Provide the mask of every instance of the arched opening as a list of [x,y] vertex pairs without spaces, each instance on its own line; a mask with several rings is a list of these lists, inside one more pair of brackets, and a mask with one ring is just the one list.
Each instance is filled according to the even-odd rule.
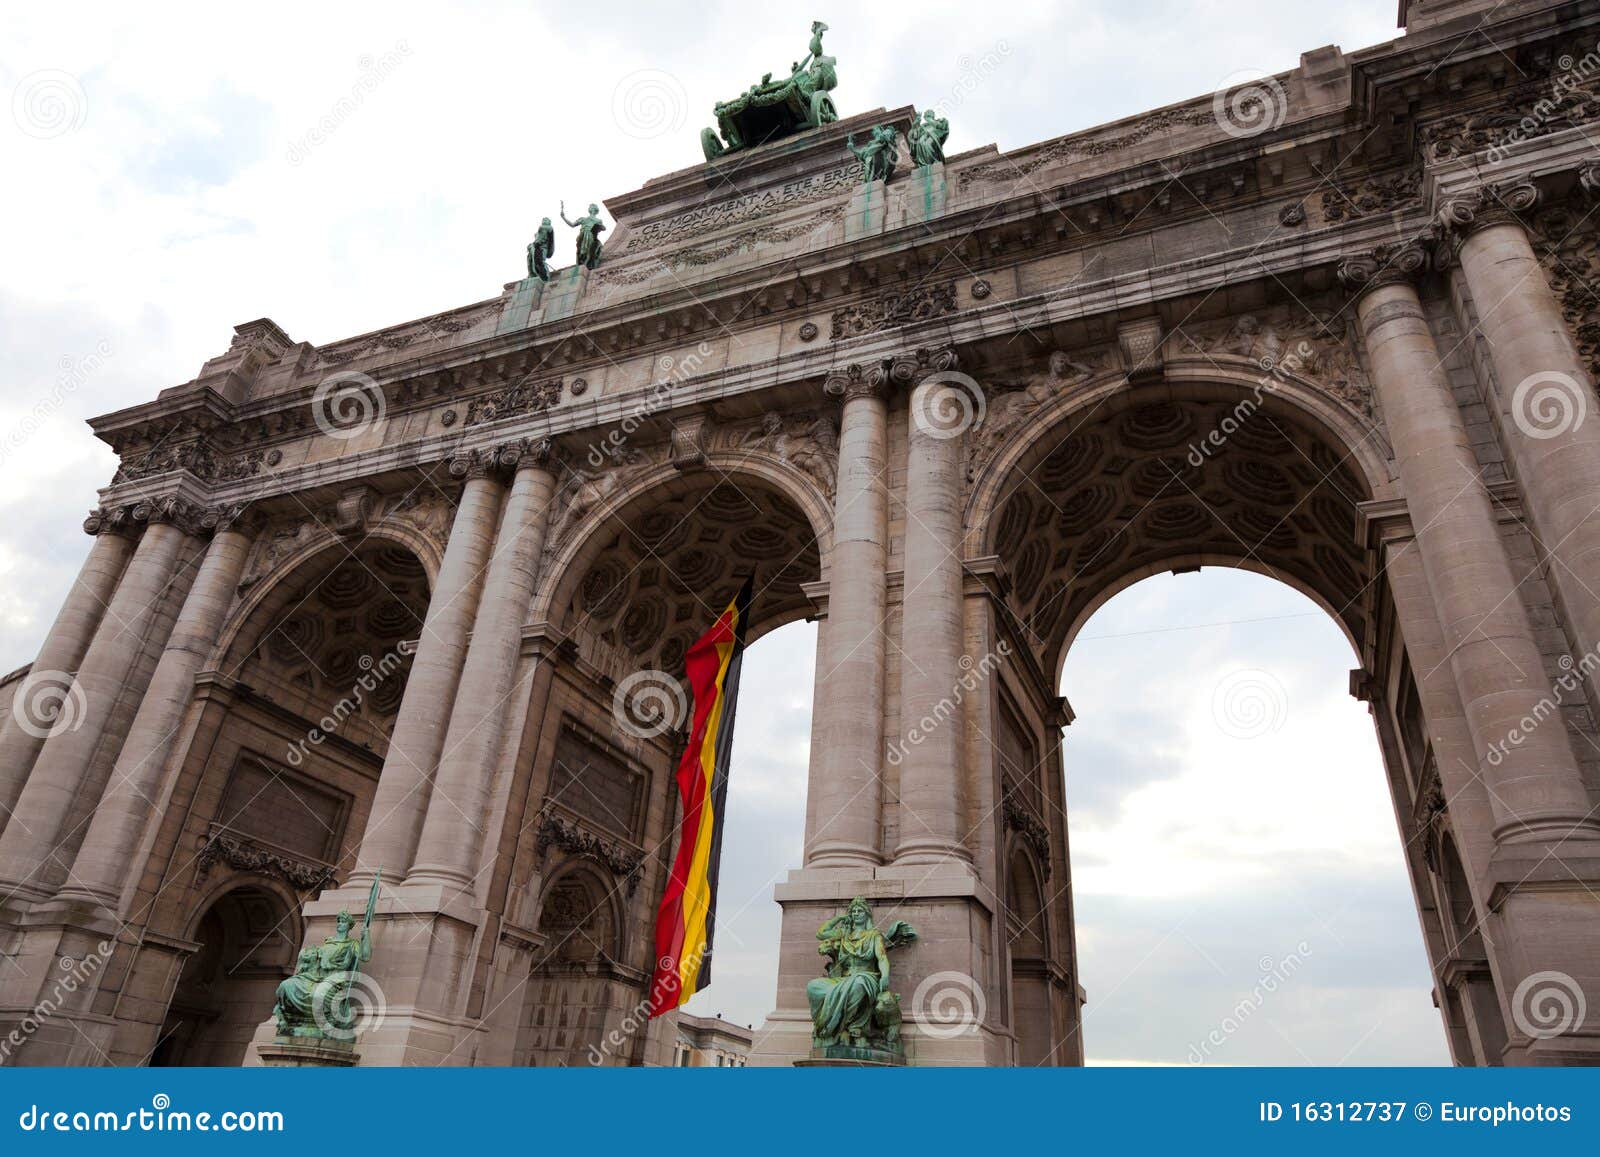
[[[595,867],[580,863],[566,868],[547,886],[537,930],[539,937],[523,1007],[525,1052],[518,1063],[544,1067],[591,1064],[601,1041],[634,1002],[637,974],[621,962],[621,909],[611,877]],[[636,1059],[632,1052],[610,1056],[608,1064],[625,1064]]]
[[245,885],[221,894],[201,915],[192,937],[199,945],[184,965],[150,1062],[151,1066],[237,1066],[244,1061],[250,1040],[272,1002],[277,984],[293,970],[293,959],[299,945],[298,918],[275,889]]
[[1440,1064],[1449,1061],[1429,991],[1433,985],[1369,708],[1349,696],[1350,643],[1317,604],[1286,585],[1249,572],[1209,567],[1198,573],[1149,577],[1111,598],[1084,624],[1066,658],[1061,687],[1077,714],[1062,740],[1080,981],[1087,994],[1082,1030],[1087,1063],[1237,1064]]
[[[1397,813],[1410,834],[1409,766],[1388,767],[1363,706],[1344,697],[1347,687],[1389,687],[1398,652],[1377,556],[1357,534],[1368,502],[1388,495],[1388,474],[1371,428],[1316,386],[1285,375],[1232,379],[1224,366],[1169,365],[1164,381],[1135,384],[1109,376],[1049,403],[1032,428],[1010,430],[987,470],[976,471],[972,515],[981,539],[973,555],[992,558],[1001,577],[995,636],[1026,653],[1001,678],[985,722],[994,749],[992,790],[1005,840],[1036,839],[1059,875],[1044,884],[1046,920],[1037,962],[1013,953],[1011,1028],[1018,1063],[1030,1063],[1036,1032],[1052,1041],[1044,1064],[1084,1061],[1304,1063],[1260,1015],[1254,1026],[1276,1045],[1252,1056],[1235,1024],[1320,946],[1316,965],[1350,963],[1340,999],[1362,986],[1426,1042],[1403,1054],[1350,1051],[1373,1061],[1440,1061],[1405,868],[1417,868],[1393,833]],[[1200,624],[1264,616],[1261,606],[1321,624],[1323,635],[1289,650],[1292,663],[1322,662],[1313,702],[1339,718],[1350,768],[1318,762],[1330,743],[1314,730],[1298,732],[1299,748],[1276,750],[1283,772],[1181,744],[1189,726],[1209,725],[1212,690],[1243,713],[1270,709],[1276,685],[1261,691],[1248,673],[1272,664],[1239,651],[1206,651]],[[1291,865],[1335,879],[1357,899],[1347,936],[1372,950],[1357,968],[1327,931],[1277,945],[1282,919],[1253,940],[1245,912],[1218,896]],[[1209,806],[1229,793],[1206,781],[1201,766],[1238,770],[1277,811],[1254,809],[1255,827],[1241,834]],[[1329,823],[1323,864],[1295,860],[1297,847],[1274,836],[1304,823]],[[1145,639],[1144,669],[1116,680],[1107,659]],[[1031,911],[1028,893],[1007,887],[1008,929]],[[1203,686],[1206,711],[1192,722],[1181,706]],[[1169,957],[1203,940],[1210,948],[1188,960],[1203,976]],[[1047,977],[1051,1000],[1028,998],[1035,976]],[[1263,909],[1293,900],[1267,888],[1256,902]],[[1216,983],[1232,998],[1213,1007],[1202,982]],[[1148,815],[1149,829],[1117,827],[1124,815]],[[1359,872],[1338,837],[1365,849]],[[1320,768],[1297,796],[1280,788]],[[1182,917],[1197,918],[1207,935],[1184,929]],[[1156,914],[1163,904],[1178,907],[1165,926]],[[1246,750],[1258,762],[1267,744]]]
[[[810,482],[737,458],[702,471],[645,473],[610,505],[576,483],[564,487],[546,566],[556,578],[532,613],[561,641],[528,759],[530,825],[507,905],[515,920],[534,910],[539,928],[515,1052],[520,1064],[672,1064],[675,1039],[670,1016],[654,1032],[638,1012],[652,974],[654,919],[677,841],[680,808],[675,777],[690,701],[684,681],[684,653],[733,599],[746,573],[755,577],[741,702],[760,684],[768,656],[782,666],[781,684],[805,699],[786,724],[808,727],[815,630],[798,623],[813,611],[806,586],[821,579],[825,548],[825,501]],[[757,907],[773,910],[769,874],[758,888],[740,864],[772,852],[745,821],[782,775],[788,798],[804,792],[805,753],[769,761],[761,741],[776,721],[739,711],[714,946],[717,992],[688,1011],[751,1023],[771,1004],[770,978],[759,964],[742,963],[741,938],[728,930],[736,914]],[[552,956],[552,942],[589,944],[586,932],[547,927],[549,902],[535,900],[576,861],[586,865],[586,888],[600,887],[617,912],[616,932],[605,957],[574,961]],[[798,818],[778,808],[795,826],[790,843],[799,845]],[[605,1044],[614,1028],[625,1043]],[[785,869],[799,858],[787,847]]]
[[[173,858],[159,891],[172,919],[198,947],[186,962],[158,1038],[151,1030],[152,1064],[229,1065],[241,1063],[251,1036],[269,1015],[277,983],[293,972],[300,943],[300,906],[348,872],[370,809],[428,600],[428,576],[418,556],[396,540],[376,535],[351,543],[328,536],[319,547],[304,529],[263,533],[242,584],[245,602],[224,630],[215,667],[196,682],[200,736],[183,771],[188,808],[171,812],[167,837],[186,852]],[[171,956],[145,951],[136,958],[130,987],[157,989],[170,982]]]

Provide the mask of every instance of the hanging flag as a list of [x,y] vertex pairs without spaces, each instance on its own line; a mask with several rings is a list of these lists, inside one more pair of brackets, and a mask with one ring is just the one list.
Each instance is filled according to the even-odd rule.
[[682,1005],[709,984],[720,849],[739,676],[754,577],[748,578],[722,615],[686,652],[685,666],[693,698],[693,714],[688,743],[676,772],[683,813],[679,846],[657,915],[655,969],[649,995],[649,1014],[652,1018]]

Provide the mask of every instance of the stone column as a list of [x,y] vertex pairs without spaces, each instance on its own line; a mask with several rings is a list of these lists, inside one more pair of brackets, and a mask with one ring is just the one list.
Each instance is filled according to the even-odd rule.
[[833,554],[830,567],[825,656],[828,669],[816,682],[826,692],[813,708],[822,716],[821,746],[813,748],[809,791],[816,797],[812,829],[807,834],[807,868],[861,867],[881,864],[880,833],[882,729],[885,683],[885,625],[887,594],[888,513],[886,467],[888,365],[831,374],[824,386],[829,395],[844,397],[835,501]]
[[959,685],[963,647],[962,486],[965,433],[978,409],[977,382],[955,371],[955,356],[947,352],[940,354],[911,396],[905,495],[900,731],[888,758],[899,759],[899,842],[894,855],[896,864],[934,863],[955,856],[971,859],[964,845],[960,813],[964,731]]
[[146,691],[64,887],[57,892],[57,900],[96,903],[118,913],[124,886],[137,875],[133,860],[151,814],[159,807],[168,760],[194,694],[194,681],[216,644],[226,616],[233,603],[253,537],[238,521],[242,508],[207,515],[214,535]]
[[57,845],[63,836],[63,826],[81,792],[98,792],[122,742],[112,721],[114,709],[147,646],[162,646],[164,639],[148,639],[168,588],[175,579],[183,548],[191,541],[193,510],[179,500],[167,500],[138,510],[150,521],[79,667],[73,687],[78,717],[46,739],[0,843],[0,893],[14,892],[27,899],[43,899],[50,879],[68,866],[57,861]]
[[1509,742],[1522,719],[1542,717],[1541,700],[1555,701],[1496,523],[1493,509],[1412,278],[1421,275],[1427,260],[1420,247],[1409,244],[1346,260],[1339,269],[1342,280],[1361,289],[1358,312],[1427,582],[1431,588],[1483,778],[1494,806],[1494,838],[1498,844],[1552,844],[1570,838],[1591,839],[1599,833],[1565,730],[1558,720],[1527,732],[1520,743]]
[[133,550],[133,539],[126,533],[128,514],[125,509],[111,514],[96,512],[85,522],[85,530],[97,537],[71,589],[26,678],[16,690],[11,710],[0,723],[0,833],[4,830],[37,755],[58,716],[54,713],[67,693],[73,673],[82,661]]
[[346,887],[370,884],[373,874],[381,867],[390,879],[402,878],[411,866],[427,808],[483,582],[483,576],[504,488],[493,472],[493,456],[474,452],[451,461],[451,474],[466,479],[441,567],[436,581],[358,856],[358,863]]
[[406,882],[469,886],[473,882],[483,850],[483,826],[504,737],[507,702],[512,699],[522,638],[542,551],[555,478],[548,467],[549,444],[503,449],[500,462],[517,470],[505,506],[439,763],[438,779],[428,807],[416,858]]
[[1456,252],[1495,366],[1502,409],[1511,418],[1502,426],[1542,554],[1548,553],[1550,574],[1580,651],[1600,654],[1600,424],[1593,384],[1525,230],[1515,214],[1534,206],[1538,192],[1529,182],[1487,187],[1447,205],[1444,215],[1460,241]]

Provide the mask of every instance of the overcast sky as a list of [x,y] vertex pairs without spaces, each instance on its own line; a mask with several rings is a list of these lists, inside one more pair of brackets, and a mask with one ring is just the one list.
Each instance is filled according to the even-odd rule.
[[[776,8],[738,3],[589,5],[281,4],[271,8],[30,5],[7,10],[0,71],[11,114],[0,119],[0,444],[0,668],[29,661],[88,545],[77,527],[115,465],[83,419],[154,397],[227,347],[235,323],[270,315],[295,339],[321,343],[491,296],[522,273],[523,249],[540,217],[638,187],[645,179],[695,163],[711,105],[803,55],[811,19],[827,20],[842,112],[945,101],[953,152],[991,142],[1008,149],[1210,91],[1243,71],[1284,71],[1314,46],[1363,47],[1394,36],[1394,0],[1313,6],[1272,0],[1016,3],[975,8],[966,0]],[[1090,1056],[1101,1061],[1179,1062],[1260,979],[1261,958],[1312,948],[1298,976],[1212,1058],[1220,1062],[1440,1062],[1445,1053],[1367,714],[1343,694],[1352,654],[1332,624],[1300,596],[1248,576],[1209,573],[1142,584],[1101,610],[1068,662],[1064,688],[1080,714],[1066,741]],[[759,882],[733,897],[717,987],[694,1007],[757,1022],[772,1005],[776,916],[770,877],[797,861],[809,710],[811,629],[795,625],[751,649],[723,878]],[[1287,691],[1280,727],[1251,741],[1232,740],[1209,724],[1214,688],[1232,673],[1261,669]],[[355,92],[360,106],[317,139],[312,130]],[[1001,66],[974,86],[975,65],[987,55]],[[1196,624],[1266,617],[1273,622],[1198,629]],[[557,263],[571,261],[572,234],[560,230]]]

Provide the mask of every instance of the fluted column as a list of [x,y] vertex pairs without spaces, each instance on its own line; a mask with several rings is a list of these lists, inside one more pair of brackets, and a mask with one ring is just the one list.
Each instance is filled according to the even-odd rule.
[[1538,191],[1529,183],[1486,187],[1445,207],[1445,218],[1459,237],[1457,256],[1478,313],[1478,323],[1486,339],[1509,421],[1504,423],[1505,435],[1529,514],[1543,550],[1550,554],[1550,573],[1580,651],[1600,655],[1600,421],[1593,384],[1518,214],[1534,206]]
[[807,833],[807,867],[859,867],[880,863],[881,756],[885,681],[888,521],[886,463],[888,367],[880,365],[830,376],[825,386],[830,395],[843,397],[825,645],[819,650],[828,670],[817,680],[827,693],[814,709],[823,714],[820,748],[813,747],[809,790],[816,798],[812,830]]
[[895,863],[931,863],[953,856],[971,858],[963,844],[960,818],[963,736],[960,684],[963,645],[962,540],[962,474],[965,433],[977,411],[979,387],[971,378],[956,371],[954,354],[943,350],[918,368],[925,374],[910,398],[905,493],[904,576],[901,641],[900,735],[892,752],[899,752],[899,838]]
[[56,711],[64,705],[73,673],[83,659],[133,550],[133,539],[129,536],[126,511],[90,514],[84,529],[97,537],[27,675],[15,691],[11,711],[0,722],[0,833],[4,830],[46,736],[60,718]]
[[1416,289],[1410,282],[1426,268],[1425,254],[1415,245],[1386,249],[1342,263],[1340,277],[1361,290],[1358,313],[1419,550],[1477,753],[1479,773],[1488,788],[1495,817],[1495,838],[1500,844],[1540,843],[1596,836],[1580,774],[1560,719],[1526,732],[1518,721],[1542,717],[1541,700],[1555,700],[1497,525],[1494,512]]
[[502,468],[514,466],[517,471],[504,509],[442,751],[437,782],[431,796],[415,862],[406,881],[466,885],[472,883],[483,849],[483,829],[493,777],[501,756],[507,702],[512,698],[522,638],[542,550],[555,479],[548,465],[548,443],[501,451]]
[[59,899],[96,903],[116,910],[125,883],[129,880],[138,843],[160,798],[167,767],[182,720],[193,699],[195,679],[215,645],[235,595],[253,537],[238,521],[242,509],[213,512],[206,520],[214,534],[145,693],[64,886],[57,894]]
[[452,460],[451,473],[466,479],[392,735],[350,886],[369,882],[377,869],[383,868],[390,878],[402,877],[411,866],[431,792],[479,598],[505,485],[494,474],[492,457],[474,453]]
[[164,639],[148,639],[168,588],[176,577],[180,556],[190,537],[192,511],[179,501],[169,501],[144,511],[150,520],[78,670],[73,691],[81,716],[46,739],[0,842],[0,892],[42,899],[45,885],[66,866],[55,857],[66,819],[81,792],[99,792],[120,745],[113,718],[116,705],[147,646],[163,646]]

